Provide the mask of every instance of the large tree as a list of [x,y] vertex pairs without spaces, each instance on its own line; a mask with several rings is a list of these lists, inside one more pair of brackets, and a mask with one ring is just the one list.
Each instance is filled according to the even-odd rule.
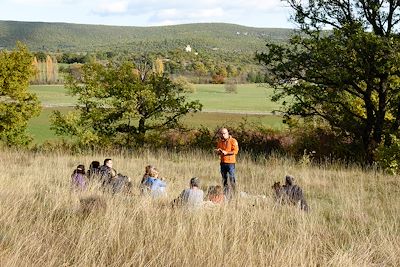
[[385,134],[397,133],[400,123],[400,41],[398,32],[400,17],[400,0],[311,0],[307,1],[287,0],[294,12],[293,20],[299,25],[299,29],[292,37],[289,44],[267,44],[267,51],[258,55],[258,59],[267,65],[269,81],[276,88],[274,100],[286,99],[284,111],[287,116],[320,117],[330,125],[334,131],[349,140],[360,145],[365,160],[372,162],[375,148],[382,142]]
[[40,104],[35,94],[29,92],[29,82],[35,72],[32,64],[33,58],[27,48],[22,43],[17,43],[16,49],[12,51],[0,51],[0,142],[9,145],[27,145],[32,139],[26,132],[28,121],[33,117],[38,115],[41,109]]
[[128,147],[143,143],[148,131],[157,132],[176,127],[181,117],[190,112],[196,112],[201,109],[201,104],[197,101],[187,101],[182,88],[163,74],[152,72],[150,66],[141,62],[136,65],[127,61],[119,65],[111,64],[104,66],[96,62],[85,64],[81,70],[81,76],[72,76],[68,78],[67,86],[71,94],[78,97],[78,103],[74,111],[64,115],[58,111],[54,113],[52,120],[53,127],[58,135],[70,135],[78,138],[80,144],[112,143]]

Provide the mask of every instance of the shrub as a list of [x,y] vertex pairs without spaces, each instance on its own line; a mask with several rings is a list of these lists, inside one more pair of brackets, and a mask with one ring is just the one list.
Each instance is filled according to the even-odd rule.
[[189,93],[195,93],[196,91],[196,87],[191,83],[189,81],[186,77],[182,76],[179,76],[173,80],[173,83],[183,88],[184,92]]
[[394,135],[389,136],[391,140],[390,144],[385,146],[384,141],[377,149],[377,157],[376,161],[379,167],[386,171],[387,172],[393,174],[398,174],[400,169],[400,140]]
[[225,80],[225,77],[221,75],[216,74],[212,76],[212,83],[215,84],[224,84]]
[[231,80],[227,80],[225,84],[225,92],[228,93],[237,93],[237,84],[236,80],[229,79]]

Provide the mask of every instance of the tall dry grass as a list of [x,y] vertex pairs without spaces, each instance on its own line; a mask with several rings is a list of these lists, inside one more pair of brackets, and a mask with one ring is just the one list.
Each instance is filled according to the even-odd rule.
[[[72,156],[59,153],[47,154],[2,150],[0,154],[0,266],[267,266],[400,266],[400,184],[398,176],[389,176],[373,171],[365,172],[356,167],[344,168],[339,165],[321,166],[310,166],[275,157],[254,161],[242,154],[237,165],[239,191],[268,195],[264,201],[238,197],[227,205],[195,211],[171,208],[170,203],[188,183],[190,177],[197,176],[201,178],[203,187],[220,183],[218,159],[210,154],[192,153],[178,154],[163,152],[126,155],[122,154],[83,156]],[[106,157],[111,157],[117,170],[132,177],[135,183],[134,194],[113,196],[101,193],[94,185],[83,193],[71,192],[69,183],[72,170],[81,162],[88,166],[91,161],[96,159],[101,161]],[[271,186],[274,180],[282,180],[286,173],[295,176],[305,192],[311,211],[307,214],[293,207],[276,205],[273,200]],[[139,196],[139,191],[136,187],[147,164],[156,165],[168,182],[168,197],[157,202]],[[107,209],[85,215],[79,210],[79,197],[101,195],[107,203]]]

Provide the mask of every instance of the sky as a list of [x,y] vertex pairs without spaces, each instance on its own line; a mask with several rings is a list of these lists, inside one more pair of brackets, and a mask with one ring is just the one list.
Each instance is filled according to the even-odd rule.
[[48,22],[62,22],[84,24],[93,24],[127,26],[155,26],[207,22],[216,22],[231,23],[254,27],[269,28],[295,28],[295,24],[289,21],[290,15],[290,9],[280,0],[1,0],[0,20],[25,21]]

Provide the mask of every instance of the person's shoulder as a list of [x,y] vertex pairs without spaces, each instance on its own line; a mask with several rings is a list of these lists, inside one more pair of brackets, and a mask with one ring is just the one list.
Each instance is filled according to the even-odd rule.
[[155,178],[154,181],[155,183],[162,184],[166,184],[166,182],[158,178]]
[[238,143],[237,139],[231,136],[230,137],[230,141],[234,143]]
[[198,188],[199,189],[193,190],[194,192],[195,193],[199,195],[204,195],[204,191],[202,189]]
[[101,171],[107,170],[110,168],[108,166],[104,165],[103,165],[99,167],[100,172]]
[[185,189],[180,193],[184,195],[185,194],[190,194],[191,190],[190,188],[187,188]]

